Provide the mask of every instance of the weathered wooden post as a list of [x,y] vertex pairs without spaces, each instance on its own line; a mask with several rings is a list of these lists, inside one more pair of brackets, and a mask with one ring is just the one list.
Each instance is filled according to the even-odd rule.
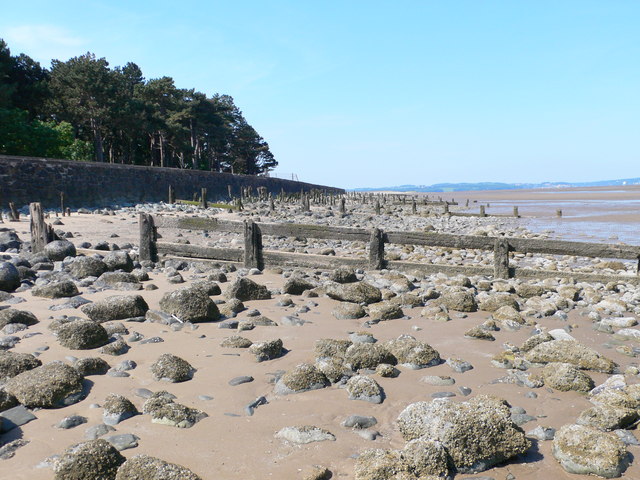
[[412,214],[417,214],[417,205],[415,199],[412,199]]
[[65,210],[66,216],[69,216],[70,218],[71,214],[71,209],[68,207],[67,206]]
[[309,196],[308,194],[304,194],[302,198],[302,203],[303,211],[308,212],[310,211],[310,203]]
[[32,253],[37,253],[42,251],[47,243],[49,243],[49,232],[46,224],[44,220],[41,204],[36,202],[30,204],[30,222],[31,244]]
[[509,245],[507,240],[503,238],[496,238],[494,244],[494,278],[503,279],[509,279]]
[[340,199],[339,212],[344,215],[346,212],[345,201],[344,197]]
[[370,238],[369,253],[369,265],[371,269],[378,270],[382,269],[384,265],[384,235],[382,231],[378,228],[374,228],[371,232]]
[[200,203],[203,209],[204,208],[208,208],[207,193],[207,189],[205,188],[201,188],[201,199]]
[[556,216],[558,217],[562,217],[562,211],[561,209],[557,209],[556,212]]
[[175,204],[176,199],[175,196],[175,190],[173,186],[171,184],[168,188],[168,203],[171,204]]
[[10,221],[19,221],[19,219],[20,215],[14,203],[13,202],[9,202],[10,215],[11,215]]
[[519,210],[517,206],[514,206],[513,209],[513,216],[517,218],[519,218]]
[[140,237],[139,256],[141,260],[157,261],[157,250],[156,246],[157,236],[153,218],[150,214],[140,213],[139,217]]
[[469,205],[469,199],[466,199],[465,207],[467,207],[468,209]]
[[244,221],[244,242],[245,246],[244,253],[244,266],[247,268],[257,268],[261,270],[263,269],[262,251],[262,239],[260,230],[257,224],[250,220]]
[[64,218],[65,214],[65,208],[64,204],[65,196],[64,192],[60,192],[61,211],[61,214]]
[[380,211],[381,211],[380,207],[380,203],[378,199],[376,199],[375,206],[375,211],[376,215],[380,215]]
[[485,205],[480,205],[480,214],[479,212],[480,217],[486,217]]
[[275,206],[274,201],[272,197],[271,196],[269,200],[270,200],[269,210],[272,214],[275,210]]
[[449,210],[449,205],[450,204],[446,203],[444,205],[444,213],[445,215],[450,213]]
[[227,186],[228,196],[230,200],[233,198],[232,195],[232,187],[229,183]]

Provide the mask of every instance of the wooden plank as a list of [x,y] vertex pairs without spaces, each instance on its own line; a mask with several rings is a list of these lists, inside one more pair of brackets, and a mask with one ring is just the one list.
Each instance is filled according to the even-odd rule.
[[225,220],[221,220],[213,218],[183,217],[154,216],[155,225],[159,228],[169,228],[214,231],[226,231],[243,234],[244,230],[244,226],[242,222],[234,222]]
[[386,267],[390,269],[395,269],[407,272],[418,272],[426,274],[444,273],[448,275],[476,275],[493,276],[494,271],[492,267],[469,266],[459,265],[452,265],[432,264],[418,263],[399,261],[386,261]]
[[244,249],[239,249],[217,248],[185,244],[181,244],[165,242],[157,242],[156,246],[158,254],[164,254],[182,256],[192,258],[199,258],[221,260],[237,262],[243,262],[244,258]]
[[511,269],[514,278],[538,278],[542,279],[547,278],[571,278],[577,281],[606,283],[613,282],[621,282],[633,284],[640,284],[640,277],[636,276],[618,275],[609,275],[590,273],[571,272],[559,271],[548,271],[520,268],[516,267]]
[[559,241],[555,240],[535,239],[507,238],[510,245],[510,250],[525,253],[536,253],[556,255],[561,255],[608,258],[635,260],[640,259],[640,247],[636,246],[617,245],[582,242]]
[[334,269],[343,266],[348,266],[354,268],[368,268],[368,259],[364,259],[308,254],[271,251],[263,250],[263,258],[265,265],[274,266],[292,266],[312,268],[321,268]]
[[459,235],[432,233],[413,232],[385,232],[384,236],[386,243],[403,244],[456,248],[465,248],[489,250],[493,250],[494,246],[494,238],[490,237],[466,235]]
[[352,241],[359,241],[368,242],[370,238],[370,230],[344,227],[336,227],[324,225],[309,225],[281,223],[259,223],[259,227],[263,235],[293,237],[299,237],[321,239],[330,239]]

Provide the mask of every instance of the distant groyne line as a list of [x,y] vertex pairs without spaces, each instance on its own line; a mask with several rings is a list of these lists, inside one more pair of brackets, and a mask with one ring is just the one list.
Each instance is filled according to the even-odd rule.
[[263,186],[268,193],[274,194],[317,190],[336,195],[345,193],[343,189],[277,178],[193,170],[92,162],[83,162],[55,159],[0,155],[0,209],[12,202],[19,208],[33,202],[40,202],[44,208],[54,208],[60,206],[60,194],[64,192],[65,204],[71,207],[92,206],[104,206],[116,204],[166,201],[168,189],[171,185],[179,198],[190,198],[205,187],[210,201],[229,200],[229,192],[234,196],[240,196],[243,188],[251,187],[254,191]]

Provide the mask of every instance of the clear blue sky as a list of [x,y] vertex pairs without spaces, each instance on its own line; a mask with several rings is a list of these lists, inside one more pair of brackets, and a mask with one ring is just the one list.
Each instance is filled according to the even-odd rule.
[[14,54],[24,52],[49,67],[51,58],[63,60],[91,51],[114,66],[137,62],[148,79],[171,75],[179,87],[232,95],[248,120],[268,142],[280,165],[275,171],[281,175],[296,173],[300,180],[349,188],[449,182],[505,181],[510,182],[572,181],[640,177],[640,2],[635,0],[419,1],[334,0],[322,1],[168,1],[158,0],[4,1],[0,12],[0,33]]

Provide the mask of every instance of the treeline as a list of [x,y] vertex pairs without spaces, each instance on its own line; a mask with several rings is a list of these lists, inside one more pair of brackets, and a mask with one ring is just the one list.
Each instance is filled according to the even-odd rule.
[[90,53],[65,61],[53,60],[49,70],[24,54],[12,56],[7,44],[0,38],[0,154],[39,156],[77,160],[198,169],[248,174],[266,173],[277,165],[267,143],[246,120],[230,96],[216,94],[210,97],[193,89],[179,89],[171,77],[146,80],[140,68],[131,62],[121,67],[110,68],[107,61]]

